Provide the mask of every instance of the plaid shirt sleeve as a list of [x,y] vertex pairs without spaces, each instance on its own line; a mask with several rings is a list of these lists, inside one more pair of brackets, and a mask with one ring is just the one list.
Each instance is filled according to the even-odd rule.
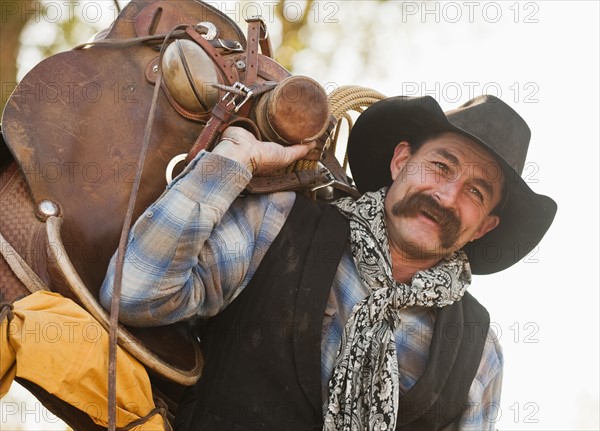
[[[167,188],[160,198],[142,214],[130,231],[125,258],[122,285],[120,321],[131,326],[151,326],[164,325],[197,316],[210,316],[217,313],[237,296],[250,280],[270,245],[283,225],[295,198],[294,193],[279,193],[258,196],[238,197],[250,180],[251,174],[244,166],[226,158],[202,151]],[[111,260],[100,294],[100,300],[105,308],[109,308],[113,289],[116,253]]]
[[477,373],[469,391],[467,403],[459,421],[446,427],[444,431],[458,430],[463,431],[492,431],[496,429],[495,425],[500,415],[500,401],[503,371],[503,359],[502,350],[496,335],[492,328],[490,327],[481,361]]

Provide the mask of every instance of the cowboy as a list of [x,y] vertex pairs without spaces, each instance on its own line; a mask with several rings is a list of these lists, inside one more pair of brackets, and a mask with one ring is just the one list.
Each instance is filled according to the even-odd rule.
[[[206,362],[201,380],[186,392],[177,409],[176,430],[288,430],[493,429],[500,396],[503,358],[499,344],[489,326],[489,314],[467,291],[472,274],[488,274],[506,269],[521,258],[514,255],[515,243],[530,249],[539,242],[553,220],[557,205],[549,197],[534,193],[521,177],[531,132],[523,119],[505,103],[492,96],[480,96],[445,114],[433,98],[392,97],[374,104],[359,117],[349,136],[348,151],[352,173],[362,198],[343,198],[325,206],[290,192],[241,196],[250,178],[304,157],[315,144],[286,147],[257,140],[242,128],[228,127],[212,152],[202,152],[139,219],[131,232],[125,260],[121,308],[123,323],[140,326],[162,325],[182,320],[196,321]],[[100,295],[105,308],[111,301],[114,257]]]

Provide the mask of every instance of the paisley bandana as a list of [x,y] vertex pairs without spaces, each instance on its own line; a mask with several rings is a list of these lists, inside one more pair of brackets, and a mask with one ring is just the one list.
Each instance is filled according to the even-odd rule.
[[392,266],[384,215],[384,203],[387,187],[378,191],[365,193],[357,202],[350,198],[344,198],[333,203],[350,222],[350,239],[353,256],[362,280],[370,288],[371,294],[355,305],[345,327],[329,386],[329,398],[324,430],[328,431],[373,430],[395,430],[400,394],[398,364],[394,331],[400,325],[399,309],[413,306],[442,307],[453,303],[461,298],[471,282],[471,271],[465,252],[458,251],[446,257],[435,266],[415,274],[410,285],[394,281],[392,274]]

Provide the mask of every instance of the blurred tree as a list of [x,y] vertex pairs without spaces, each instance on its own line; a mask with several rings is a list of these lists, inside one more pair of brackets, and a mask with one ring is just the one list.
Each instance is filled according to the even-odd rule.
[[[19,55],[24,50],[34,51],[37,57],[41,59],[69,49],[86,40],[101,28],[97,24],[84,21],[76,11],[81,2],[74,0],[70,0],[59,3],[39,0],[20,0],[6,1],[2,0],[0,8],[0,69],[1,94],[0,107],[4,106],[17,83],[20,70]],[[46,29],[51,27],[53,31],[46,32],[49,36],[42,41],[37,36],[32,44],[23,38],[30,27],[39,25],[47,25]]]
[[12,2],[2,2],[0,9],[0,20],[2,25],[0,27],[0,75],[1,93],[0,106],[4,106],[12,90],[16,86],[17,68],[17,58],[20,47],[19,38],[23,29],[32,15],[26,16],[21,11],[33,9],[34,0],[20,0]]
[[[309,30],[311,26],[320,23],[338,23],[337,13],[341,7],[336,3],[317,0],[305,0],[301,2],[284,0],[276,2],[275,14],[281,25],[281,40],[275,51],[275,60],[291,71],[293,71],[296,54],[309,47]],[[369,15],[360,15],[360,20],[369,34],[376,35],[375,28],[378,24],[378,17],[376,13]],[[361,2],[354,2],[358,5],[359,3],[368,4],[373,12],[373,4],[385,3],[391,0],[370,0]],[[367,57],[369,50],[369,43],[366,39],[363,44],[357,47]],[[403,7],[404,2],[396,2],[399,6]]]
[[294,17],[289,16],[286,7],[287,1],[278,2],[275,8],[276,16],[282,23],[282,30],[281,32],[282,38],[281,42],[277,48],[275,54],[275,59],[288,70],[292,70],[293,66],[293,61],[295,54],[306,47],[306,39],[302,34],[302,29],[308,25],[311,12],[315,3],[315,0],[307,0],[303,9],[294,8],[294,12],[300,12]]

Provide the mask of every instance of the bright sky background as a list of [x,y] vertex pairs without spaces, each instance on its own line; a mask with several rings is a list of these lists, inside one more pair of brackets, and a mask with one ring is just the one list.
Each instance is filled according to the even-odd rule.
[[[497,427],[502,430],[600,430],[599,407],[599,175],[599,1],[524,1],[406,2],[404,10],[397,0],[383,5],[373,1],[319,1],[312,11],[310,46],[298,56],[294,73],[311,76],[327,87],[351,84],[371,87],[387,95],[433,95],[445,109],[453,108],[486,91],[502,98],[525,118],[533,132],[525,173],[534,191],[554,197],[559,207],[555,222],[538,248],[522,262],[499,274],[476,278],[470,291],[488,308],[502,344],[506,363],[502,401]],[[269,2],[249,2],[253,7],[213,0],[234,18],[259,10],[269,22]],[[376,25],[367,26],[362,17],[377,16]],[[279,27],[271,21],[269,25],[276,43]],[[301,1],[287,9],[292,19]],[[21,429],[51,429],[38,423]],[[3,411],[3,431],[10,418]],[[360,53],[369,48],[370,55],[366,60]],[[40,60],[20,58],[23,63],[35,62]],[[95,2],[109,8],[112,2]],[[39,26],[52,27],[42,22]]]

